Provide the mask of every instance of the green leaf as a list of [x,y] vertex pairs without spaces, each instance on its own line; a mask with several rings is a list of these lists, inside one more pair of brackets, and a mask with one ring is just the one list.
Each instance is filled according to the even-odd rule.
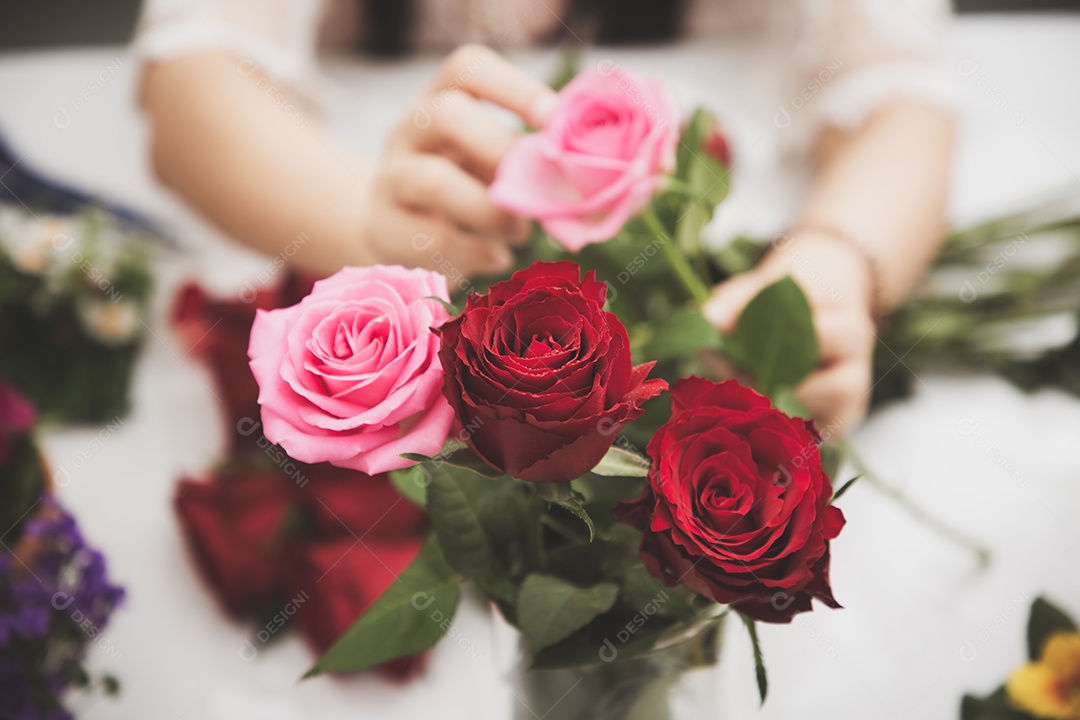
[[687,123],[680,139],[676,154],[676,168],[675,177],[685,183],[689,175],[694,155],[698,153],[706,136],[707,132],[712,128],[715,122],[715,117],[706,109],[698,106]]
[[619,594],[616,584],[606,582],[584,588],[578,587],[556,577],[532,574],[525,579],[518,596],[518,620],[523,634],[531,649],[535,652],[563,640],[611,608]]
[[447,561],[458,572],[477,583],[483,590],[498,598],[509,601],[513,599],[515,591],[512,575],[514,562],[521,557],[526,499],[523,485],[509,477],[487,478],[470,471],[443,464],[427,464],[427,468],[432,477],[427,493],[427,509]]
[[792,417],[803,418],[809,418],[810,414],[803,403],[796,396],[792,387],[778,389],[773,395],[771,399],[774,407],[784,413]]
[[598,464],[590,471],[594,474],[609,477],[647,477],[650,466],[649,459],[638,454],[618,447],[612,446]]
[[567,85],[578,73],[582,66],[582,60],[581,51],[574,49],[570,49],[562,51],[559,67],[555,74],[550,81],[549,85],[553,90],[558,91]]
[[437,538],[431,536],[412,564],[405,569],[397,580],[317,662],[303,677],[307,678],[326,672],[352,672],[371,668],[393,659],[411,655],[430,649],[439,641],[455,612],[459,596],[458,578],[444,560]]
[[784,277],[765,288],[754,297],[739,316],[734,333],[724,339],[724,349],[733,360],[753,375],[758,392],[771,396],[782,389],[796,386],[817,364],[818,348],[810,307],[799,286],[789,277]]
[[105,694],[109,696],[117,696],[121,689],[121,683],[119,679],[110,674],[111,675],[104,675],[101,679],[101,683]]
[[850,479],[841,486],[833,495],[828,504],[833,504],[855,484],[859,480],[864,476],[860,474]]
[[757,633],[756,622],[748,617],[740,615],[747,628],[752,644],[755,667],[755,673],[761,704],[763,705],[766,699],[768,686],[766,671],[763,660],[763,655]]
[[631,607],[638,609],[648,608],[652,614],[684,620],[690,619],[695,611],[693,603],[694,595],[683,586],[668,587],[661,581],[653,577],[639,561],[624,570],[619,577],[623,597]]
[[535,485],[539,497],[566,510],[585,523],[588,529],[590,542],[595,538],[595,526],[584,505],[584,495],[572,489],[570,483],[539,483]]
[[401,495],[408,500],[421,507],[426,506],[426,490],[430,482],[430,474],[422,463],[408,468],[391,471],[390,476],[391,482]]
[[1032,716],[1013,708],[1010,703],[1005,689],[1003,685],[990,695],[983,698],[979,698],[971,695],[965,695],[962,700],[960,714],[961,720],[1035,720]]
[[649,338],[643,349],[643,361],[651,360],[662,361],[696,355],[707,349],[718,349],[720,345],[720,334],[696,309],[684,307],[678,309],[662,321],[650,326]]
[[436,296],[427,296],[423,299],[433,300],[439,303],[447,312],[452,318],[462,312],[462,308],[456,306],[455,304]]
[[498,478],[503,477],[503,473],[493,468],[481,459],[468,447],[458,447],[451,450],[445,450],[433,459],[432,463],[444,463],[469,470],[476,474],[491,478]]
[[1043,649],[1046,643],[1053,634],[1064,632],[1076,632],[1077,628],[1073,620],[1062,610],[1042,597],[1037,597],[1031,607],[1027,632],[1027,639],[1029,659],[1035,661],[1041,657]]

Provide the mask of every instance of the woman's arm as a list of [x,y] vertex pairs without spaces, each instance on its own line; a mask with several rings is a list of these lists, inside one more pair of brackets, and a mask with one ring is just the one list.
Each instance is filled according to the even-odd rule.
[[194,53],[177,59],[147,65],[143,79],[142,100],[152,128],[151,151],[153,166],[161,180],[227,233],[243,243],[271,255],[281,252],[302,234],[308,238],[295,257],[298,264],[310,271],[329,274],[344,265],[360,265],[374,262],[374,254],[360,242],[364,197],[370,186],[370,166],[332,140],[313,122],[302,123],[287,115],[257,84],[262,75],[242,75],[239,59],[225,51]]
[[[872,358],[876,342],[872,313],[893,308],[903,300],[935,256],[944,234],[944,213],[952,154],[953,118],[946,110],[914,101],[894,100],[874,113],[858,130],[848,133],[829,129],[820,136],[816,150],[818,173],[798,223],[789,235],[780,237],[758,267],[718,287],[704,312],[721,330],[731,330],[742,308],[765,285],[783,275],[792,275],[807,295],[815,315],[822,364],[798,390],[798,395],[821,426],[840,434],[851,430],[863,416],[870,398]],[[889,348],[900,358],[910,348]]]
[[[294,114],[283,112],[260,74],[243,73],[241,60],[227,51],[200,52],[146,66],[142,98],[151,123],[153,165],[160,178],[212,221],[241,242],[271,255],[280,253],[302,234],[305,239],[292,256],[299,267],[320,274],[332,273],[344,265],[388,263],[430,267],[465,276],[504,270],[512,259],[506,243],[524,241],[528,225],[489,204],[485,189],[503,152],[512,142],[515,134],[483,110],[482,102],[491,102],[517,113],[532,125],[542,124],[552,101],[552,91],[485,47],[467,46],[450,55],[427,90],[405,110],[382,158],[364,160],[338,144],[315,121],[299,122]],[[427,115],[423,123],[413,121],[421,107]]]

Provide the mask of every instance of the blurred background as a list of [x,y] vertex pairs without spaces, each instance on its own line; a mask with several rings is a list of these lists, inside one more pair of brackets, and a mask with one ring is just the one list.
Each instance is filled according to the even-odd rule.
[[[161,185],[148,161],[149,130],[136,100],[140,64],[128,46],[141,4],[136,0],[0,0],[0,128],[11,155],[0,176],[5,184],[32,171],[133,209],[167,240],[152,245],[152,285],[138,272],[129,273],[123,295],[144,304],[139,316],[106,317],[95,326],[111,332],[126,321],[134,342],[108,346],[127,406],[116,408],[87,399],[95,412],[40,432],[40,445],[60,481],[56,489],[127,590],[127,600],[88,659],[92,671],[120,677],[124,688],[118,699],[75,698],[76,716],[93,720],[168,718],[175,720],[346,720],[377,708],[379,718],[504,719],[511,699],[503,681],[512,659],[504,631],[472,604],[454,621],[483,651],[479,663],[467,663],[449,642],[435,649],[426,674],[406,689],[370,674],[296,683],[313,654],[295,635],[273,639],[255,663],[238,654],[258,626],[231,621],[199,581],[172,508],[177,481],[215,467],[226,450],[228,433],[213,375],[192,348],[211,334],[213,322],[177,328],[177,302],[194,278],[212,295],[249,308],[253,284],[281,278],[272,259],[237,244]],[[731,625],[714,691],[722,695],[722,718],[956,719],[964,693],[989,694],[1025,659],[1025,625],[1032,600],[1045,593],[1080,618],[1080,461],[1075,450],[1080,433],[1080,338],[1042,364],[1025,359],[994,371],[922,372],[940,349],[915,321],[915,336],[890,342],[878,391],[896,390],[895,401],[876,410],[852,441],[881,477],[952,530],[990,547],[994,562],[981,568],[969,549],[928,528],[893,499],[860,485],[843,497],[849,524],[834,550],[834,584],[846,610],[808,615],[791,626],[763,627],[773,694],[759,710],[748,641],[741,628]],[[1013,223],[992,232],[1022,235],[1030,209],[1063,211],[1080,188],[1080,96],[1074,76],[1080,67],[1080,0],[959,0],[950,50],[960,125],[949,211],[955,228],[965,228],[954,261],[989,236],[979,224],[1018,211]],[[733,151],[747,160],[732,192],[783,185],[770,143],[755,144],[757,125],[772,131],[774,104],[740,107],[738,57],[723,67],[700,47],[587,49],[680,83],[678,90],[718,110],[731,131]],[[325,73],[345,92],[324,120],[332,133],[351,147],[377,152],[407,99],[430,79],[439,58],[424,55],[393,63],[365,58],[329,58]],[[535,77],[550,78],[559,66],[558,48],[516,51],[512,59]],[[958,277],[971,279],[988,261],[979,255]],[[1033,285],[1018,262],[1010,267],[1021,286]],[[1080,237],[1079,209],[1071,207],[1072,237]],[[742,199],[766,206],[773,196],[750,194]],[[87,355],[87,373],[104,364]],[[924,304],[924,321],[940,308]],[[945,293],[956,306],[955,283]]]
[[[91,3],[74,0],[46,0],[41,2],[27,3],[9,2],[0,7],[0,50],[69,45],[121,44],[131,38],[140,5],[139,0],[101,0]],[[1031,12],[1080,9],[1080,0],[959,0],[953,4],[959,13],[999,12]]]

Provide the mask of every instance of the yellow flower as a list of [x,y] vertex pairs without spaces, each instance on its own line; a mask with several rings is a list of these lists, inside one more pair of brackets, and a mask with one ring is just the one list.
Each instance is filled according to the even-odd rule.
[[1059,633],[1052,636],[1045,645],[1039,662],[1030,663],[1014,672],[1006,685],[1007,694],[1015,707],[1036,717],[1057,720],[1080,720],[1080,633]]

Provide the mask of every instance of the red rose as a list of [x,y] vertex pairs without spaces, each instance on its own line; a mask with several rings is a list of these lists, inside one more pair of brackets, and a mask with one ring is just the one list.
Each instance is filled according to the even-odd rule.
[[615,518],[644,532],[639,554],[647,570],[670,585],[681,583],[697,593],[733,607],[745,616],[769,622],[790,622],[794,615],[811,609],[811,599],[817,597],[831,607],[838,607],[828,582],[829,541],[837,536],[845,522],[841,511],[828,503],[832,495],[831,481],[822,469],[816,434],[810,423],[792,418],[773,408],[769,399],[731,380],[717,383],[694,377],[678,381],[671,391],[673,418],[658,430],[647,448],[652,462],[647,490],[640,499],[615,506]]
[[491,288],[487,294],[469,296],[464,312],[441,327],[440,357],[445,374],[444,393],[464,429],[467,442],[480,458],[501,472],[534,482],[565,482],[577,477],[594,467],[612,445],[619,427],[641,416],[642,404],[666,389],[663,379],[646,380],[653,363],[632,367],[627,332],[616,316],[603,310],[608,287],[590,272],[581,280],[579,266],[567,261],[552,263],[536,263]]
[[174,501],[186,539],[193,552],[199,570],[229,612],[238,617],[262,611],[273,603],[282,587],[283,571],[283,554],[288,544],[282,534],[295,498],[295,487],[292,480],[274,472],[261,473],[251,472],[216,476],[209,481],[181,480]]
[[[365,537],[359,540],[350,535],[331,541],[309,544],[288,579],[288,594],[296,609],[294,617],[301,633],[318,654],[324,654],[393,583],[400,574],[415,558],[424,542],[424,536],[416,536],[410,542],[400,539],[390,542]],[[385,674],[399,678],[407,677],[422,667],[425,655],[389,661],[378,669]]]

